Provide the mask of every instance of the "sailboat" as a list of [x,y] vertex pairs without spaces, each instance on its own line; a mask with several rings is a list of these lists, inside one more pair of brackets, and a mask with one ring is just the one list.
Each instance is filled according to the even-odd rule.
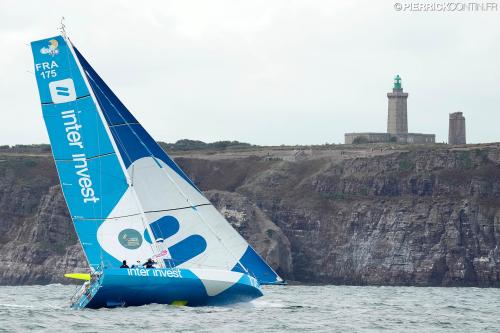
[[[66,34],[31,42],[37,84],[43,113],[62,190],[77,234],[90,268],[90,274],[69,274],[85,281],[72,298],[71,307],[76,309],[143,305],[153,303],[196,306],[247,301],[262,296],[261,285],[285,283],[278,275],[225,219],[173,160],[155,141],[91,66],[66,35]],[[144,263],[150,259],[157,264],[151,269],[139,265],[121,268],[123,261],[130,263]]]

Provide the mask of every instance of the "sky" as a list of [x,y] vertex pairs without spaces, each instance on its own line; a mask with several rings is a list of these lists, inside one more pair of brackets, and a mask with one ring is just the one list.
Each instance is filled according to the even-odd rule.
[[[395,11],[395,1],[268,0],[132,1],[117,0],[99,1],[20,1],[0,0],[1,79],[0,84],[0,144],[49,143],[42,117],[29,42],[57,35],[60,20],[64,15],[67,34],[94,68],[156,140],[170,142],[186,138],[205,141],[236,140],[261,145],[342,143],[345,132],[386,132],[387,92],[391,91],[393,77],[399,73],[405,91],[409,92],[408,107],[409,132],[435,133],[437,142],[447,142],[449,113],[462,111],[466,118],[467,138],[469,143],[500,142],[500,10],[473,12]],[[418,2],[401,1],[402,5]]]

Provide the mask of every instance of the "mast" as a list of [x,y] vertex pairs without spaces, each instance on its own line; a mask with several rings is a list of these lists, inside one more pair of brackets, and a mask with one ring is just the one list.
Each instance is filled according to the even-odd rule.
[[[63,24],[64,16],[61,22],[61,30],[66,41],[69,49],[76,62],[76,63],[85,83],[94,103],[95,103],[98,113],[110,141],[115,152],[123,173],[127,182],[128,188],[131,192],[145,228],[151,237],[151,245],[155,254],[159,253],[160,250],[156,241],[153,236],[153,233],[151,229],[146,215],[133,186],[133,181],[128,172],[115,140],[110,130],[109,125],[102,111],[101,106],[88,80],[87,75],[82,66],[74,50],[73,44],[65,32],[65,25]],[[160,260],[160,266],[164,268],[165,266],[163,260]]]

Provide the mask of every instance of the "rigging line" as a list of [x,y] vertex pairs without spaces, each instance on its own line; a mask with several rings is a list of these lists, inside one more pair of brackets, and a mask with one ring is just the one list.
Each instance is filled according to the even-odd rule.
[[[109,152],[111,153],[106,153],[94,156],[87,158],[87,160],[91,160],[100,158],[105,157],[112,155],[116,155],[115,152]],[[97,137],[97,139],[99,147],[99,151],[101,149],[100,142],[100,135],[98,132]],[[101,171],[103,170],[101,169],[100,169]]]
[[[200,213],[197,209],[193,209],[198,216],[209,229],[212,234],[214,235],[221,245],[225,248],[228,253],[232,255],[234,259],[236,259],[237,263],[248,273],[247,269],[240,261],[234,253],[226,246],[224,242],[215,231],[212,227]],[[162,169],[164,169],[164,173],[168,178],[172,184],[176,187],[179,193],[184,197],[186,201],[190,206],[194,208],[189,198],[179,186],[172,178],[164,168],[158,165]],[[156,158],[136,133],[130,125],[128,125],[131,131],[146,149],[151,156],[156,162]],[[109,103],[112,105],[123,120],[126,121],[124,117],[112,102],[107,97],[101,90],[101,93],[107,98]],[[163,239],[163,235],[161,235]]]
[[[87,71],[87,74],[97,87],[101,93],[107,100],[112,107],[114,108],[117,113],[122,119],[124,123],[130,130],[149,154],[149,155],[155,159],[156,163],[158,163],[155,156],[154,155],[147,146],[140,138],[132,127],[131,124],[136,124],[134,123],[129,123],[114,104],[102,90],[95,81],[89,73]],[[134,162],[130,160],[130,163]],[[138,121],[137,124],[139,124]]]
[[67,39],[67,35],[65,30],[66,26],[64,22],[65,21],[65,17],[63,16],[62,15],[60,23],[60,27],[58,28],[60,31],[62,35],[65,39]]
[[[122,150],[125,154],[130,164],[132,164],[132,160],[126,149],[124,144],[121,140],[119,136],[117,135],[116,137],[114,136],[113,137],[118,143],[122,149]],[[99,90],[102,94],[106,97],[104,93],[99,87],[98,85],[87,70],[84,71],[87,76]],[[96,95],[96,100],[101,108],[102,111],[103,109],[102,104],[99,97]],[[110,128],[111,135],[113,135],[111,131],[110,125],[108,123],[108,128]]]
[[[86,252],[82,242],[80,239],[80,237],[77,232],[77,234],[80,245],[82,248],[86,259],[90,266],[92,272],[93,266],[90,261],[89,257]],[[71,63],[70,53],[67,53],[66,56],[67,65],[69,70],[70,76],[72,78],[74,77],[72,68]],[[70,48],[70,44],[69,39],[66,34],[63,25],[63,29],[62,31],[63,35],[63,39],[64,39],[66,43],[68,48]],[[72,216],[73,225],[75,229],[75,233],[76,231],[76,226],[74,218]],[[80,121],[80,118],[78,113],[76,113],[74,117],[78,117],[78,121]],[[78,100],[74,103],[78,106]],[[53,150],[52,153],[55,158],[54,152]],[[63,197],[64,195],[64,190],[63,192]],[[61,188],[62,190],[62,185]]]
[[[101,158],[99,161],[99,183],[101,190],[103,187],[102,185],[103,183],[102,164],[103,162]],[[99,153],[101,153],[101,142],[100,131],[97,131],[97,138]],[[98,116],[96,112],[96,117],[95,126],[97,129],[99,125],[99,121],[97,118]],[[101,209],[100,213],[100,216],[103,216],[103,205],[101,203],[100,207]],[[102,247],[100,252],[101,258],[101,263],[103,263],[103,254]],[[112,154],[110,153],[110,154],[103,155],[100,157],[106,156]],[[104,196],[104,192],[100,194]],[[97,220],[96,223],[97,225]]]
[[[72,46],[71,42],[67,36],[65,31],[64,16],[61,21],[61,31],[65,40],[66,40],[68,49],[71,50],[67,54],[68,65],[71,77],[74,78],[72,67],[70,64],[70,53],[73,57],[76,65],[79,70],[79,74],[83,77],[83,73],[78,66],[78,60],[75,56],[74,52],[72,52]],[[104,270],[103,248],[99,245],[97,245],[99,253],[100,261],[100,267]],[[102,161],[99,161],[99,180],[102,189]],[[94,228],[97,234],[99,226],[97,219],[94,224]],[[98,137],[98,151],[101,155],[101,146],[99,140],[99,134]],[[90,91],[92,87],[87,87],[90,93],[84,96],[85,97],[91,96]],[[79,112],[76,112],[76,116],[80,123],[80,117]],[[102,216],[102,210],[103,208],[101,203],[99,215]],[[95,204],[92,208],[95,216],[96,214]],[[75,103],[78,107],[79,100],[78,97]]]
[[[104,116],[101,106],[90,84],[89,79],[88,73],[85,73],[81,64],[72,45],[68,37],[68,43],[70,51],[75,59],[75,61],[87,87],[96,105],[98,114],[105,129],[109,139],[113,147],[116,152],[120,166],[122,170],[124,176],[130,189],[129,176],[128,172],[125,166],[115,141],[111,132],[111,128],[107,127],[108,123]],[[137,200],[136,195],[134,195],[136,202],[137,208],[142,212],[142,208]],[[151,248],[152,252],[154,253],[156,245],[152,241]],[[141,216],[141,220],[144,226],[145,216]],[[146,228],[150,233],[149,223]],[[136,192],[132,191],[133,195]],[[102,251],[102,247],[100,250]]]
[[[82,65],[79,60],[76,62],[79,70],[85,83],[86,87],[89,87],[89,92],[91,95],[95,105],[97,108],[97,112],[100,118],[102,123],[104,124],[104,128],[109,138],[110,142],[114,149],[117,153],[119,163],[123,173],[127,179],[128,183],[128,174],[122,158],[118,151],[117,147],[110,130],[107,126],[107,122],[100,106],[97,102],[97,100],[94,92],[90,85],[88,76],[85,74]],[[70,50],[75,59],[77,58],[76,52],[69,40]],[[83,57],[82,55],[82,59],[87,63]]]
[[110,128],[115,127],[123,126],[131,124],[139,124],[139,122],[128,122],[124,123],[121,123],[117,124],[109,125]]
[[188,206],[176,208],[160,210],[150,211],[145,212],[147,213],[164,212],[168,211],[185,210],[183,209],[195,208],[203,206],[211,206],[210,202],[205,204],[200,204],[192,206]]
[[[153,239],[152,232],[151,228],[150,228],[148,220],[140,203],[135,192],[133,185],[133,177],[130,177],[130,182],[128,188],[129,191],[131,191],[133,197],[137,208],[140,212],[137,214],[141,216],[141,223],[145,230],[147,230],[151,237],[152,241],[149,245],[151,249],[152,253],[156,254],[160,251],[159,246]],[[131,158],[126,149],[124,144],[118,136],[115,137],[115,139],[118,144],[122,149],[125,154],[127,159],[128,159],[130,164],[132,163]],[[87,76],[103,95],[107,98],[104,92],[100,89],[98,85],[87,70],[85,72]],[[95,94],[97,102],[102,110],[104,110],[100,97],[96,94]],[[112,131],[110,135],[113,135]]]
[[[162,169],[160,164],[154,155],[147,146],[140,138],[130,124],[125,118],[114,104],[102,90],[89,73],[87,71],[87,74],[97,87],[100,91],[103,96],[107,99],[109,103],[115,110],[119,116],[120,116],[124,123],[129,129],[139,142],[145,149],[153,160],[154,160],[160,169]],[[192,205],[187,197],[180,189],[174,181],[171,178],[170,180],[177,188],[177,189],[185,199],[187,203],[191,206]],[[159,228],[160,238],[164,239],[163,232]],[[154,239],[154,235],[152,232],[151,235]],[[132,161],[130,160],[131,165],[133,165]],[[126,153],[125,146],[123,148]],[[168,174],[166,175],[170,178]],[[137,198],[138,202],[140,200]],[[135,188],[134,191],[135,194]]]
[[[223,241],[208,222],[206,220],[198,211],[199,210],[194,209],[196,213],[217,239],[227,251],[227,252],[231,254],[240,266],[248,273],[247,269],[240,261],[234,253],[227,247]],[[130,125],[127,122],[127,125],[131,131],[146,150],[155,161],[161,169],[165,169],[156,161],[156,158]],[[88,77],[90,78],[115,110],[126,124],[126,120],[118,109],[114,104],[106,95],[95,82],[91,75],[87,72]],[[163,170],[165,174],[174,185],[180,193],[185,199],[187,203],[193,206],[190,200],[182,190],[177,184],[171,177],[166,170]]]
[[[90,94],[86,94],[88,95],[84,95],[76,98],[75,100],[77,100],[77,101],[81,99],[83,99],[90,96]],[[40,104],[45,105],[51,105],[56,103],[53,102],[43,102]],[[70,75],[73,75],[71,74],[72,72],[70,68],[70,70]]]
[[[95,86],[99,89],[100,93],[106,98],[108,102],[115,110],[124,123],[130,130],[140,143],[146,150],[153,159],[154,159],[158,166],[160,166],[158,162],[153,154],[140,138],[131,126],[131,123],[129,123],[114,104],[100,87],[90,73],[87,70],[86,73]],[[130,164],[132,165],[132,173],[131,182],[133,185],[134,167],[133,162],[128,154],[125,145],[121,141],[119,136],[117,133],[116,137],[126,155],[128,156]],[[154,234],[151,229],[149,223],[149,221],[146,217],[146,222],[147,223],[146,229],[150,230],[150,237],[156,246],[155,245],[157,254],[160,252],[159,245],[154,238]],[[144,212],[141,204],[134,187],[131,187],[131,191],[133,191],[135,199],[143,212]],[[160,238],[164,239],[163,232],[159,228]],[[161,247],[163,249],[163,243]],[[186,200],[188,204],[190,203]]]
[[[131,179],[128,189],[131,191],[136,202],[137,207],[140,212],[139,214],[141,217],[141,222],[144,228],[152,235],[152,230],[151,232],[147,217],[146,217],[143,209],[138,199],[133,186],[133,179]],[[126,150],[124,145],[121,141],[117,135],[117,142],[122,148],[131,164],[131,159]],[[90,74],[86,70],[85,72],[86,74],[103,95],[107,98],[103,91],[99,87]],[[153,253],[158,253],[159,251],[157,243],[152,240],[150,246]],[[100,99],[96,93],[96,100],[103,111],[102,103]]]
[[[96,156],[87,157],[86,156],[85,161],[87,161],[99,158],[104,157],[115,154],[115,152],[109,152],[109,153],[94,155]],[[73,159],[55,159],[57,163],[58,162],[73,162]],[[100,146],[99,133],[98,135],[98,142],[99,148],[100,150]]]
[[[134,214],[124,215],[112,217],[108,217],[92,218],[79,217],[80,220],[110,220],[124,218],[136,216],[141,215],[141,213],[136,213]],[[146,214],[151,213],[156,213],[174,211],[182,210],[187,209],[191,209],[194,207],[192,206],[185,206],[187,207],[174,208],[170,209],[158,210],[145,211],[144,213]],[[201,204],[194,206],[195,207],[205,206],[209,206],[212,204]]]

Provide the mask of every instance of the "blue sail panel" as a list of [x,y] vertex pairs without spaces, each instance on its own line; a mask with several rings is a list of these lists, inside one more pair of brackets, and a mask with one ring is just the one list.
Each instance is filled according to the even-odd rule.
[[282,283],[283,281],[274,271],[256,252],[250,245],[248,247],[244,254],[239,261],[232,270],[238,272],[246,272],[241,266],[242,265],[258,280],[260,284],[271,284]]
[[56,165],[61,182],[62,187],[72,218],[78,218],[92,219],[99,218],[106,218],[111,212],[117,204],[127,189],[128,185],[122,171],[115,154],[115,153],[90,159],[74,155],[73,160],[56,161]]
[[90,266],[95,270],[99,268],[112,267],[118,267],[122,264],[120,260],[110,255],[102,249],[96,236],[96,231],[102,224],[104,220],[102,219],[93,219],[91,220],[79,219],[78,218],[74,220],[75,229],[78,235],[80,242],[85,253]]
[[96,97],[101,104],[101,108],[109,126],[117,125],[127,123],[136,123],[137,121],[133,115],[129,112],[125,106],[111,90],[90,65],[75,46],[74,48],[75,52],[82,67],[87,75]]
[[[85,240],[96,235],[99,225],[95,220],[107,218],[129,187],[124,173],[108,132],[87,85],[69,45],[63,37],[58,36],[31,43],[35,66],[35,73],[42,106],[43,117],[45,121],[62,189],[79,238],[92,267],[99,264],[97,257],[101,258],[107,256],[98,242],[90,242]],[[87,219],[94,222],[85,224],[85,229],[77,225],[77,219]]]

